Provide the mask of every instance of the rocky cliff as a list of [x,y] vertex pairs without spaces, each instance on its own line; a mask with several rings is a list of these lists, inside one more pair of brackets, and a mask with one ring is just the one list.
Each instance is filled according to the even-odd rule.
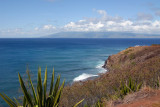
[[137,66],[142,66],[143,68],[144,64],[148,64],[148,63],[153,61],[154,62],[150,65],[152,65],[157,62],[154,61],[160,61],[159,59],[160,57],[160,45],[154,45],[152,46],[142,46],[130,47],[125,50],[122,51],[117,54],[110,56],[108,58],[105,62],[104,66],[103,67],[108,69],[111,70],[129,69],[133,68]]
[[[158,80],[159,82],[160,72],[160,45],[154,45],[150,46],[142,46],[130,47],[116,54],[109,57],[108,58],[105,62],[104,66],[103,67],[108,69],[109,71],[104,74],[101,75],[97,78],[93,80],[89,80],[82,82],[76,83],[71,86],[66,86],[64,89],[63,94],[61,98],[61,101],[60,106],[62,107],[64,106],[69,107],[73,105],[74,103],[79,101],[84,98],[86,99],[82,102],[80,106],[82,106],[86,104],[89,105],[93,105],[99,100],[103,103],[104,107],[108,105],[108,101],[112,100],[113,104],[113,106],[117,106],[119,103],[123,104],[124,101],[118,102],[120,101],[114,103],[113,101],[116,96],[117,96],[117,92],[114,89],[114,87],[119,88],[121,85],[121,81],[125,81],[126,84],[130,77],[131,78],[138,84],[139,83],[143,83],[144,86],[147,86],[153,88],[153,89],[158,88],[157,83]],[[147,93],[145,92],[139,92],[142,93]],[[134,100],[131,101],[134,102]]]

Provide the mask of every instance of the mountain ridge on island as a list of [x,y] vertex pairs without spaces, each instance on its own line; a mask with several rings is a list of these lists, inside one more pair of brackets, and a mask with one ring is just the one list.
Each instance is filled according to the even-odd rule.
[[107,32],[99,32],[97,31],[93,32],[95,31],[91,32],[92,31],[88,32],[90,31],[83,32],[81,31],[77,32],[79,31],[75,32],[77,31],[73,31],[71,32],[60,32],[44,36],[41,38],[159,38],[160,36],[159,34],[148,34],[140,33],[124,32],[111,32],[113,31]]

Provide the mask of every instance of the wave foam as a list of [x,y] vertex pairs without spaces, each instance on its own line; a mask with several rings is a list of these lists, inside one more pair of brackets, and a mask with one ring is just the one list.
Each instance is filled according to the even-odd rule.
[[90,77],[94,77],[99,75],[88,74],[84,73],[82,74],[77,77],[73,79],[74,82],[84,80]]
[[141,45],[136,45],[133,47],[139,47]]
[[103,64],[104,66],[104,61],[103,61],[99,62],[99,64],[95,67],[98,68],[102,68]]
[[102,67],[100,71],[99,69],[99,73],[106,73],[107,71],[107,70],[103,68]]
[[99,73],[105,73],[107,70],[101,67],[104,65],[104,61],[100,61],[98,65],[97,64],[96,68],[99,69]]

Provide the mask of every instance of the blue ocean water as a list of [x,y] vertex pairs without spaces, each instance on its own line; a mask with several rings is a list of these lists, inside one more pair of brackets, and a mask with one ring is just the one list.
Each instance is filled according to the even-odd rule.
[[[18,71],[24,77],[26,73],[27,64],[32,74],[32,80],[36,82],[37,76],[37,71],[39,66],[43,67],[42,68],[42,76],[44,76],[44,72],[47,65],[48,71],[48,75],[49,81],[51,78],[52,70],[54,66],[56,76],[60,73],[62,81],[64,78],[68,84],[74,82],[72,81],[77,81],[85,79],[92,76],[97,76],[98,73],[102,73],[106,71],[101,67],[106,59],[107,59],[109,55],[115,54],[122,50],[123,50],[131,46],[139,45],[143,45],[160,44],[160,39],[48,39],[39,39],[0,39],[0,92],[4,92],[11,97],[16,97],[20,95],[19,91],[20,87],[18,79]],[[0,97],[0,105],[5,105],[4,101]]]

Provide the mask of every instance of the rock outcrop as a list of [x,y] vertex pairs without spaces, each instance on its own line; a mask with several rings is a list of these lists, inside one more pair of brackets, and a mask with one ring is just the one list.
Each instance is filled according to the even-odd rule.
[[[108,57],[103,67],[108,69],[110,71],[103,74],[101,75],[97,78],[93,80],[89,80],[82,82],[78,82],[71,85],[73,86],[68,86],[64,88],[63,93],[61,100],[60,107],[65,107],[63,106],[69,107],[73,105],[74,103],[79,101],[84,98],[86,99],[82,102],[80,106],[83,106],[84,104],[93,105],[99,100],[100,100],[104,103],[103,104],[108,106],[108,100],[112,100],[112,104],[113,103],[112,96],[118,95],[117,94],[117,93],[114,88],[114,87],[119,88],[121,84],[121,80],[127,82],[128,79],[131,78],[138,83],[145,83],[145,85],[153,88],[157,88],[155,82],[156,84],[156,82],[160,76],[160,47],[159,45],[153,46],[146,46],[130,47],[114,55]],[[135,95],[134,93],[130,98],[133,98]],[[125,100],[120,102],[122,103],[120,104],[124,104]],[[116,102],[116,104],[112,106],[118,106]],[[140,95],[138,94],[144,92],[140,92],[136,95]],[[134,103],[134,100],[130,101]],[[127,107],[129,106],[124,106]]]
[[103,67],[108,69],[111,70],[118,69],[122,69],[130,67],[130,68],[136,66],[134,65],[139,65],[143,64],[149,60],[153,59],[154,58],[160,58],[160,45],[157,45],[153,46],[142,46],[130,47],[125,50],[122,51],[117,54],[110,56],[108,58],[105,62],[104,66]]

